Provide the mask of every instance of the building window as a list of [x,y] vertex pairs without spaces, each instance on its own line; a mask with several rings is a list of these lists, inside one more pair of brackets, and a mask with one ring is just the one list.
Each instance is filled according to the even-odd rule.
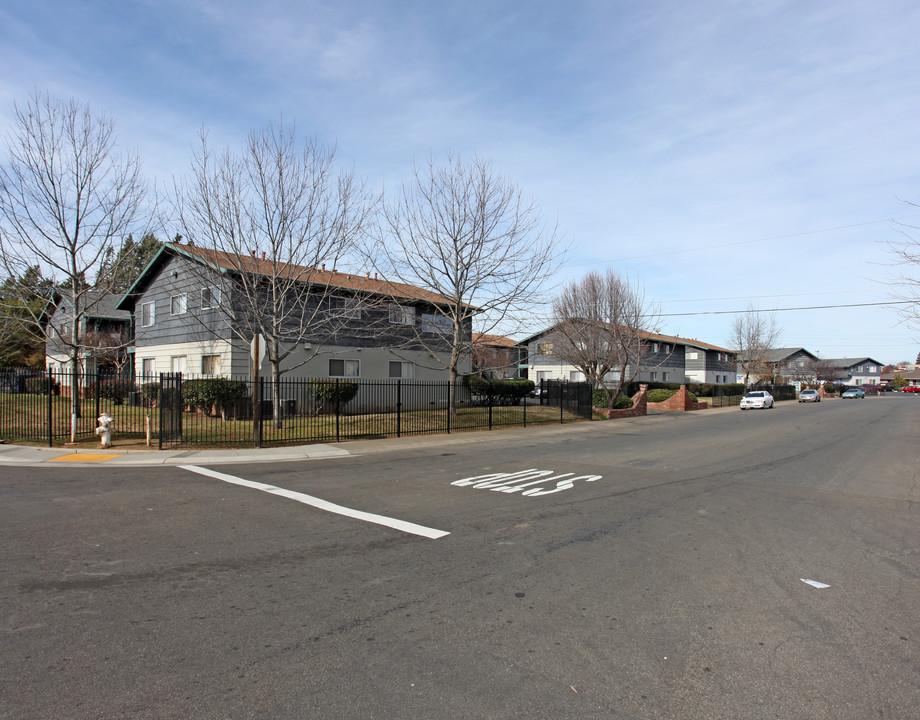
[[221,368],[221,355],[217,354],[218,355],[202,355],[202,363],[201,372],[205,375],[219,375]]
[[172,356],[171,359],[171,371],[175,373],[184,373],[186,370],[186,356]]
[[154,358],[144,358],[141,362],[142,375],[146,378],[150,378],[154,376],[156,371],[156,366]]
[[439,334],[450,334],[453,329],[453,323],[451,319],[442,315],[432,314],[422,314],[422,331],[425,332]]
[[180,294],[182,295],[172,296],[170,300],[170,315],[178,315],[185,314],[187,309],[187,294]]
[[654,383],[657,379],[657,372],[652,371],[651,373],[650,371],[650,381]]
[[397,324],[414,326],[415,322],[415,308],[394,303],[389,305],[389,322],[393,324]]
[[356,298],[337,297],[332,299],[335,303],[340,317],[346,319],[361,319],[361,314],[360,301]]
[[154,301],[142,304],[141,309],[141,322],[142,326],[147,327],[154,325],[155,319],[155,303]]
[[579,371],[569,371],[569,380],[572,382],[582,382],[586,379],[583,373]]
[[688,359],[693,360],[697,360],[698,358],[698,353],[695,351],[689,351],[688,354]]
[[220,288],[215,286],[216,287],[206,287],[201,290],[201,305],[202,309],[217,308],[220,301]]
[[395,361],[389,361],[389,378],[394,379],[410,379],[415,377],[415,366],[413,362]]
[[355,378],[360,377],[360,366],[358,360],[344,359],[329,359],[329,377],[340,377]]
[[552,354],[553,348],[553,343],[537,343],[537,355],[548,355]]
[[663,372],[662,375],[662,380],[663,382],[667,382],[668,380],[668,374],[667,372]]
[[537,383],[544,380],[548,380],[552,378],[552,371],[537,371]]

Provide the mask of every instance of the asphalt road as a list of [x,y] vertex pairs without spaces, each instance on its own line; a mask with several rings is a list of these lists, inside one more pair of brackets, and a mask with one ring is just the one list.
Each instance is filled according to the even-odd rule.
[[345,445],[361,455],[308,462],[223,466],[210,469],[72,467],[0,468],[0,534],[3,550],[0,578],[0,718],[836,718],[917,718],[920,714],[920,494],[917,434],[920,398],[895,396],[805,405],[786,403],[767,411],[728,410],[394,443]]

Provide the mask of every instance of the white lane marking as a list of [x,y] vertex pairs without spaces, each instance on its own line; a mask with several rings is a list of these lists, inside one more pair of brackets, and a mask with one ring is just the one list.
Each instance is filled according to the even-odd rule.
[[829,584],[821,583],[821,582],[809,579],[799,578],[802,582],[819,589],[825,589],[831,587]]
[[438,539],[451,533],[435,529],[396,519],[352,509],[329,502],[309,495],[262,483],[250,481],[234,476],[200,467],[188,465],[181,465],[182,469],[229,483],[263,491],[300,502],[315,508],[360,520],[389,527],[404,532],[421,536],[432,539]]

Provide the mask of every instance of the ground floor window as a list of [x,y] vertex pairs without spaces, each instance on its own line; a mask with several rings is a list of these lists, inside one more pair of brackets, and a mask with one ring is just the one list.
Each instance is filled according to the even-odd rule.
[[201,372],[205,375],[219,375],[221,370],[221,355],[217,354],[218,355],[202,355],[202,361]]
[[389,378],[394,379],[410,379],[415,377],[415,366],[413,362],[393,361],[389,361]]
[[144,358],[141,362],[141,372],[143,376],[147,377],[151,377],[155,375],[156,370],[155,359],[153,358]]
[[358,360],[346,359],[329,359],[329,377],[344,377],[355,378],[360,377],[360,365]]
[[173,356],[171,359],[171,371],[174,373],[182,373],[186,372],[186,356]]

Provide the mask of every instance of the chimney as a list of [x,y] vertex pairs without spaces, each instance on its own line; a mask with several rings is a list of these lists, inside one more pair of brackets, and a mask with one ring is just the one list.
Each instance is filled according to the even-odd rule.
[[263,250],[261,254],[262,260],[265,260],[266,256],[266,252],[264,251]]
[[255,249],[251,249],[250,251],[251,253],[251,255],[254,259],[256,256],[256,251]]
[[322,265],[322,271],[326,272],[326,266],[324,262]]
[[370,277],[370,274],[369,270],[366,274],[367,279],[371,278]]
[[376,280],[378,279],[378,275],[375,271],[374,275],[374,279]]

